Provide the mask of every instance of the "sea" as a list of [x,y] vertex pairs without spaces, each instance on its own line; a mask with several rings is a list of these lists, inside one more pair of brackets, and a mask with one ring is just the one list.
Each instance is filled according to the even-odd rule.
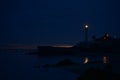
[[[30,52],[34,52],[35,50],[8,50],[4,51],[0,51],[0,80],[75,80],[81,75],[77,72],[73,70],[77,70],[76,68],[82,68],[78,70],[82,70],[83,70],[85,66],[84,67],[85,63],[84,64],[86,57],[90,59],[91,61],[98,60],[102,61],[102,56],[92,57],[94,56],[69,56],[71,55],[64,56],[66,55],[62,56],[43,56],[31,55],[27,54]],[[65,59],[70,59],[75,62],[81,64],[82,67],[74,67],[74,69],[68,68],[69,67],[55,68],[44,68],[43,66],[46,64],[55,64],[62,60],[64,60]],[[119,66],[117,66],[116,70],[116,71],[120,71],[117,69],[118,68],[120,67],[120,66]],[[120,63],[119,62],[119,61],[115,63],[117,63],[117,65]],[[114,58],[115,61],[116,59],[116,61],[119,59]]]

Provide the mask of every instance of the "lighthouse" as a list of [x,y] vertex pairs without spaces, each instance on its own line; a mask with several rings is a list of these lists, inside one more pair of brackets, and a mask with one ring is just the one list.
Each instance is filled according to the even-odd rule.
[[88,43],[88,25],[85,25],[85,42]]

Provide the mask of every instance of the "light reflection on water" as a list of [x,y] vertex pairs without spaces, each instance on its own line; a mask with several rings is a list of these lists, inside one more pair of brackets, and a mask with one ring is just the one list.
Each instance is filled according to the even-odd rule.
[[103,63],[106,64],[107,62],[108,61],[106,56],[103,56]]
[[[111,62],[109,61],[108,57],[104,56],[102,57],[100,58],[102,59],[98,59],[92,58],[92,60],[89,60],[89,57],[85,57],[84,60],[85,58],[84,63],[85,64],[86,64],[90,62],[90,63],[94,62],[98,63],[97,62],[106,64]],[[96,58],[97,58],[97,57],[96,56]]]
[[85,63],[86,65],[89,61],[88,57],[85,57],[84,65]]
[[[9,75],[8,79],[9,78],[11,78],[13,80],[17,79],[18,80],[17,77],[20,77],[19,75],[22,75],[20,80],[23,79],[25,76],[26,80],[28,79],[31,80],[35,79],[33,80],[43,80],[40,78],[44,78],[44,80],[46,80],[46,76],[49,75],[51,75],[47,77],[56,80],[54,79],[59,80],[65,79],[61,76],[67,76],[66,79],[71,80],[76,80],[73,78],[76,78],[76,74],[60,70],[56,69],[52,69],[47,71],[41,68],[42,69],[35,69],[35,67],[33,66],[39,65],[41,66],[45,64],[55,64],[62,60],[67,59],[65,58],[72,60],[74,62],[78,63],[83,64],[86,57],[88,60],[85,62],[89,62],[87,63],[94,61],[101,61],[105,63],[108,61],[108,57],[98,56],[92,57],[94,56],[60,56],[40,57],[33,55],[26,55],[18,53],[13,53],[7,52],[9,53],[1,53],[0,56],[0,62],[1,64],[0,69],[2,72],[0,72],[0,74]],[[55,79],[53,75],[55,75],[62,78],[58,79],[57,76]],[[16,78],[13,78],[14,74],[16,77]],[[2,73],[3,71],[5,73]],[[69,77],[72,76],[72,78]],[[40,76],[41,75],[43,76]],[[13,77],[10,77],[11,76]],[[29,77],[30,76],[32,77]]]

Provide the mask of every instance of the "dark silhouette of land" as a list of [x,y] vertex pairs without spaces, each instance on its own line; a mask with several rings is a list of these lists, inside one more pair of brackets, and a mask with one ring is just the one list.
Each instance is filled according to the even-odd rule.
[[91,68],[87,69],[84,73],[80,75],[81,76],[76,79],[78,80],[120,80],[120,74],[116,73],[112,71],[112,65],[108,64],[107,64],[104,69],[96,68]]
[[85,53],[98,53],[102,54],[107,53],[119,53],[120,51],[120,38],[114,38],[107,34],[103,35],[102,37],[98,38],[97,39],[94,35],[93,37],[93,41],[87,42],[81,42],[77,44],[72,47],[68,48],[59,47],[45,46],[40,46],[36,47],[38,48],[38,51],[33,53],[29,53],[32,54],[36,54],[40,56],[46,55],[44,56],[57,55],[75,55]]
[[45,68],[54,67],[58,67],[69,66],[73,66],[77,65],[76,66],[81,64],[76,63],[69,59],[65,59],[55,64],[46,64],[42,66]]
[[[116,38],[109,36],[111,35],[106,34],[99,38],[95,38],[97,37],[93,36],[93,41],[88,42],[84,41],[86,42],[81,42],[77,44],[72,47],[68,48],[62,47],[43,46],[38,46],[37,49],[39,49],[35,52],[31,53],[28,54],[34,54],[40,56],[57,56],[64,55],[62,56],[69,55],[92,55],[94,54],[98,56],[100,55],[104,55],[105,57],[110,55],[112,55],[110,54],[115,55],[120,53],[120,38]],[[120,74],[113,71],[112,70],[112,65],[113,67],[112,61],[108,62],[94,61],[88,61],[87,63],[83,64],[82,65],[85,65],[90,68],[86,68],[88,69],[86,70],[82,67],[80,67],[81,64],[73,62],[73,61],[69,59],[64,59],[66,60],[63,60],[55,64],[46,64],[41,67],[47,68],[54,67],[56,68],[61,67],[71,66],[73,67],[73,72],[79,73],[80,75],[81,76],[75,79],[78,80],[120,80]],[[99,67],[91,67],[88,65],[94,65],[101,64],[102,62],[103,69],[102,69]],[[83,71],[81,71],[77,68],[77,70],[75,70],[75,68],[76,67],[78,67],[81,68],[85,70],[82,74],[81,72]],[[76,66],[74,68],[73,66],[74,66]],[[119,72],[119,67],[118,70]]]

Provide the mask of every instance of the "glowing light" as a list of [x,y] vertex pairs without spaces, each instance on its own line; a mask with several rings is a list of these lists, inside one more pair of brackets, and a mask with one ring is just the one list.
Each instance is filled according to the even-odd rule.
[[107,57],[105,55],[103,58],[103,63],[106,64],[107,62]]
[[88,25],[85,25],[85,28],[88,28]]
[[104,41],[106,38],[107,37],[104,37]]
[[88,57],[86,57],[84,63],[85,64],[87,64],[89,60],[88,61]]
[[109,37],[109,34],[106,34],[107,37]]
[[67,48],[74,47],[71,45],[54,45],[51,47],[56,47]]

